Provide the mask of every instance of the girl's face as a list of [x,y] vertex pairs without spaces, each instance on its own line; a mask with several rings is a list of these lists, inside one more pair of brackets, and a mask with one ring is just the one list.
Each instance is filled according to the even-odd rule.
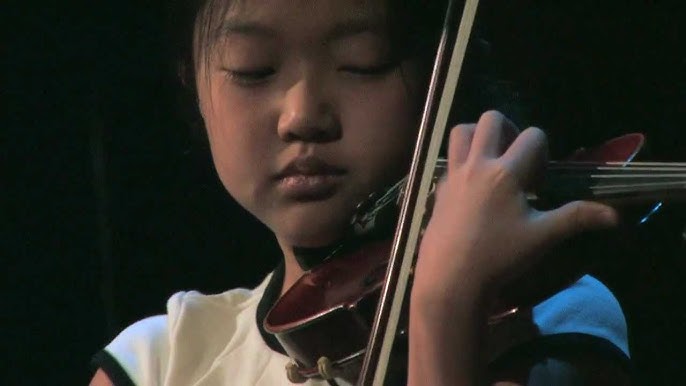
[[197,79],[200,107],[204,117],[216,169],[223,184],[233,197],[271,229],[282,244],[306,247],[322,246],[335,241],[346,227],[357,204],[374,191],[396,180],[406,173],[413,146],[423,88],[416,66],[411,62],[392,59],[382,1],[320,0],[251,0],[230,8],[223,22],[221,37],[210,50],[208,65],[200,64]]

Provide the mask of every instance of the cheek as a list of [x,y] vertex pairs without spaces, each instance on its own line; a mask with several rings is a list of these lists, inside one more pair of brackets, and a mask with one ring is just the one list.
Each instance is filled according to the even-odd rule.
[[236,135],[232,135],[233,128],[225,125],[219,125],[218,122],[207,118],[206,123],[213,161],[217,172],[218,176],[227,190],[239,201],[242,194],[240,190],[246,187],[239,182],[245,181],[244,170],[236,166],[241,165],[242,152],[246,149],[245,144]]
[[266,124],[259,121],[260,117],[256,104],[246,103],[245,99],[235,98],[215,92],[212,96],[212,104],[203,107],[206,125],[214,163],[218,174],[224,186],[234,198],[246,207],[252,206],[250,201],[258,187],[254,177],[265,173],[261,170],[269,167],[271,161],[267,158],[269,147],[269,139],[265,130],[259,129]]
[[413,148],[418,124],[417,101],[409,96],[401,78],[397,79],[380,87],[370,87],[367,91],[357,94],[364,96],[355,98],[351,97],[344,99],[346,103],[345,111],[342,115],[347,121],[342,124],[348,128],[349,140],[354,143],[351,147],[358,157],[390,166],[405,160],[410,156]]

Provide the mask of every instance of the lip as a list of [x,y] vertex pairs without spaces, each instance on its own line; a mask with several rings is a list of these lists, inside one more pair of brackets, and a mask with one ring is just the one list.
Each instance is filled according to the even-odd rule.
[[304,176],[332,175],[333,176],[345,174],[346,170],[330,164],[317,157],[311,156],[307,156],[305,157],[298,157],[292,161],[275,176],[276,179],[282,179],[286,177],[299,175]]
[[309,156],[307,157],[298,157],[291,162],[280,172],[275,177],[278,187],[282,192],[286,198],[296,201],[317,201],[326,199],[330,197],[335,193],[340,182],[346,172],[344,169],[331,165],[316,157]]

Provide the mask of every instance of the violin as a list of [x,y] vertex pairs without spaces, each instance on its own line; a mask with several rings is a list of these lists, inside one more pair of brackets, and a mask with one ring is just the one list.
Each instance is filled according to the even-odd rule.
[[[410,286],[418,242],[431,212],[432,194],[446,166],[445,161],[438,159],[438,150],[445,130],[449,108],[451,104],[478,1],[466,1],[459,28],[455,29],[457,12],[452,2],[448,6],[442,35],[410,173],[407,177],[381,192],[376,192],[360,205],[350,224],[350,232],[331,251],[324,262],[307,271],[273,306],[264,321],[265,330],[274,334],[292,360],[287,369],[288,380],[295,383],[303,382],[310,378],[358,380],[358,384],[384,384],[394,348],[406,336],[407,314],[403,312]],[[527,197],[532,206],[543,208],[578,199],[596,200],[618,205],[628,202],[653,202],[652,207],[639,219],[644,222],[659,209],[661,199],[686,198],[686,163],[631,162],[646,142],[643,134],[635,133],[615,138],[595,148],[578,150],[567,160],[549,163],[543,180],[538,189]],[[503,302],[492,311],[488,324],[497,324],[530,305]]]
[[[290,381],[295,382],[317,377],[328,379],[358,372],[367,346],[376,307],[385,278],[392,242],[388,237],[388,226],[397,218],[398,202],[404,196],[405,178],[381,193],[375,193],[358,206],[358,210],[350,222],[356,241],[347,240],[337,247],[326,260],[303,275],[279,300],[270,311],[264,322],[265,329],[275,335],[293,361],[288,371]],[[643,146],[645,139],[644,134],[634,133],[615,138],[595,148],[579,150],[567,161],[550,162],[543,184],[537,192],[529,195],[528,200],[534,205],[544,201],[546,206],[575,199],[591,199],[610,203],[647,202],[662,198],[686,198],[686,163],[630,162]],[[490,316],[489,323],[496,324],[516,312],[521,305],[504,305]],[[435,186],[446,167],[444,159],[440,159],[433,180]],[[657,202],[639,221],[643,222],[656,213],[661,204]],[[399,336],[405,335],[404,326],[400,329]]]

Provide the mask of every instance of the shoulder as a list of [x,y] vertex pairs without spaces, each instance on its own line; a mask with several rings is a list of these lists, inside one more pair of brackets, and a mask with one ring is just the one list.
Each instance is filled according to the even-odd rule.
[[538,329],[541,336],[561,340],[565,337],[574,340],[596,341],[600,344],[609,345],[629,358],[627,326],[623,312],[619,303],[610,290],[602,283],[588,274],[571,286],[547,299],[533,308],[532,313],[533,321]]
[[127,327],[102,350],[93,357],[93,365],[102,369],[113,381],[117,385],[140,384],[157,384],[168,372],[169,363],[174,355],[174,360],[200,349],[211,358],[212,354],[220,352],[224,343],[245,326],[254,321],[251,316],[261,295],[262,285],[253,290],[245,289],[233,289],[217,295],[205,295],[196,291],[178,292],[171,296],[167,302],[167,314],[149,317],[136,322]]
[[240,334],[253,327],[255,323],[255,311],[262,293],[259,289],[251,290],[239,288],[215,295],[205,295],[194,291],[177,293],[170,298],[167,303],[167,332],[168,340],[178,346],[182,344],[185,350],[191,347],[202,347],[205,354],[212,355],[213,351],[218,351],[224,349],[221,343],[228,342],[235,334]]
[[165,365],[164,360],[167,356],[169,348],[167,338],[167,315],[160,315],[143,319],[134,323],[125,329],[102,350],[93,357],[92,363],[104,371],[115,385],[152,384],[151,380],[156,379],[162,372]]
[[495,367],[508,366],[523,360],[529,363],[537,363],[557,358],[595,358],[596,362],[604,360],[629,371],[629,350],[626,321],[619,303],[610,290],[598,280],[588,275],[528,310],[523,310],[514,317],[492,327],[489,336],[492,344],[491,365]]
[[261,292],[259,289],[251,289],[237,288],[219,294],[207,295],[196,291],[178,292],[171,296],[167,302],[167,310],[168,322],[172,331],[180,326],[177,324],[189,318],[217,318],[227,313],[238,313],[258,302]]
[[626,321],[619,303],[610,290],[598,280],[590,276],[584,276],[574,284],[552,296],[512,320],[505,322],[498,328],[509,332],[514,338],[494,357],[489,366],[490,373],[497,379],[516,379],[521,384],[576,384],[573,380],[584,380],[581,384],[628,384],[627,374],[631,374]]

